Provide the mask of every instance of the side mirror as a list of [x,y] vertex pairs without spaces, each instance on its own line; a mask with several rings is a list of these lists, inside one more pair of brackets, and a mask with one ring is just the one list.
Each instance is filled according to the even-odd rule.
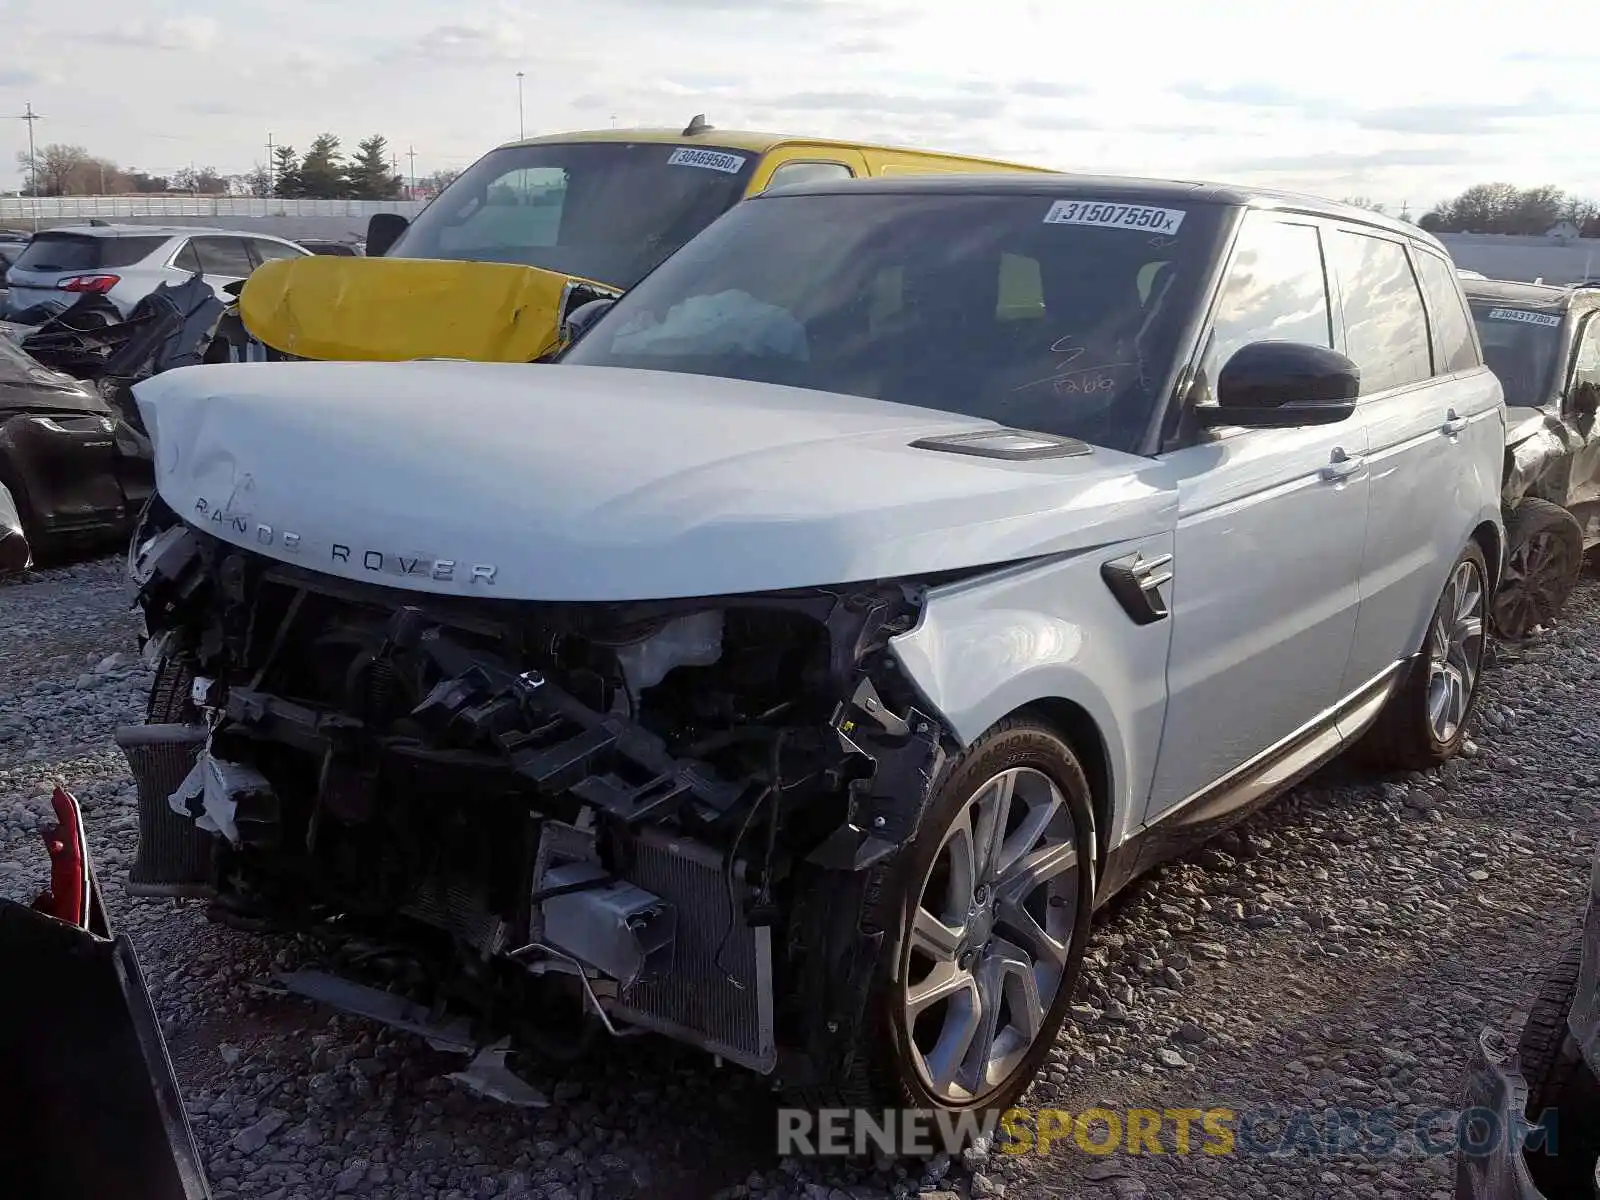
[[395,244],[410,225],[408,219],[397,213],[375,213],[369,219],[366,238],[366,255],[372,257],[382,256]]
[[616,303],[615,298],[601,298],[584,303],[573,310],[561,327],[561,341],[564,346],[569,346],[575,343],[591,329],[598,319]]
[[1337,423],[1353,415],[1360,390],[1360,368],[1345,355],[1324,347],[1295,342],[1263,341],[1246,345],[1234,353],[1219,373],[1215,404],[1196,406],[1193,410],[1201,424],[1208,427],[1286,428]]

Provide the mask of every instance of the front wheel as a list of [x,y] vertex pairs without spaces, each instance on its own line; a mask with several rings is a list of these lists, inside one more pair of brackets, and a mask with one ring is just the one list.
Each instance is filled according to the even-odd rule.
[[1580,578],[1584,555],[1584,529],[1567,509],[1539,498],[1525,498],[1507,519],[1507,550],[1505,574],[1494,600],[1492,612],[1496,633],[1508,640],[1523,640],[1539,625],[1548,622],[1560,614]]
[[864,1023],[854,1072],[838,1096],[857,1102],[955,1111],[1004,1109],[1022,1093],[1047,1055],[1067,1013],[1088,935],[1093,897],[1093,815],[1087,778],[1070,746],[1044,724],[1014,718],[998,725],[960,756],[940,786],[917,835],[880,895],[886,932],[870,1004],[872,1019]]
[[1483,551],[1473,542],[1464,550],[1452,568],[1428,628],[1422,651],[1411,661],[1399,686],[1358,748],[1359,756],[1373,767],[1389,770],[1424,770],[1444,763],[1459,751],[1476,704],[1486,644],[1489,575]]

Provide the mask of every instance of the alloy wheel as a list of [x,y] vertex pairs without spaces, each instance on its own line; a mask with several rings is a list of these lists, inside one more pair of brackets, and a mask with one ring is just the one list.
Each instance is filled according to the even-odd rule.
[[1494,602],[1494,624],[1503,637],[1518,639],[1524,637],[1538,625],[1554,617],[1563,607],[1577,564],[1573,561],[1569,542],[1551,530],[1541,530],[1515,545],[1507,558],[1504,576]]
[[929,1092],[953,1104],[974,1104],[1006,1082],[1042,1033],[1065,976],[1077,915],[1080,865],[1076,824],[1060,788],[1040,770],[1022,767],[1002,771],[975,790],[951,823],[922,883],[912,915],[903,965],[905,1020],[915,1066]]
[[1437,743],[1448,743],[1458,734],[1470,707],[1485,647],[1486,588],[1483,573],[1477,563],[1466,558],[1456,565],[1436,610],[1428,641],[1428,715],[1430,730]]

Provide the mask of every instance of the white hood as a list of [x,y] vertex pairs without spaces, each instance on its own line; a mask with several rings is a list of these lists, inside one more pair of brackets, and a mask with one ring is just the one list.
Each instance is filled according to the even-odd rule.
[[1170,524],[1173,495],[1140,478],[1154,464],[1112,451],[1034,462],[1002,461],[909,447],[916,438],[994,428],[985,422],[875,400],[701,376],[604,368],[428,361],[395,363],[308,362],[196,366],[156,376],[136,386],[138,404],[155,446],[157,490],[177,514],[225,540],[330,575],[442,594],[545,600],[661,599],[844,583],[978,566],[1120,541]]

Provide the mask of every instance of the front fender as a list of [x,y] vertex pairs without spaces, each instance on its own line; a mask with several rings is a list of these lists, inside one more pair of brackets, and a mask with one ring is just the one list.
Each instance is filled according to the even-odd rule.
[[1099,574],[1104,562],[1137,551],[1149,558],[1172,553],[1173,535],[1168,532],[1121,544],[1020,566],[929,591],[918,627],[893,639],[890,648],[905,675],[962,742],[969,746],[1001,719],[1031,705],[1065,703],[1082,711],[1098,735],[1099,746],[1078,746],[1079,754],[1103,756],[1108,788],[1103,848],[1114,849],[1142,820],[1159,742],[1166,698],[1165,673],[1171,626],[1170,618],[1138,626],[1123,609]]

